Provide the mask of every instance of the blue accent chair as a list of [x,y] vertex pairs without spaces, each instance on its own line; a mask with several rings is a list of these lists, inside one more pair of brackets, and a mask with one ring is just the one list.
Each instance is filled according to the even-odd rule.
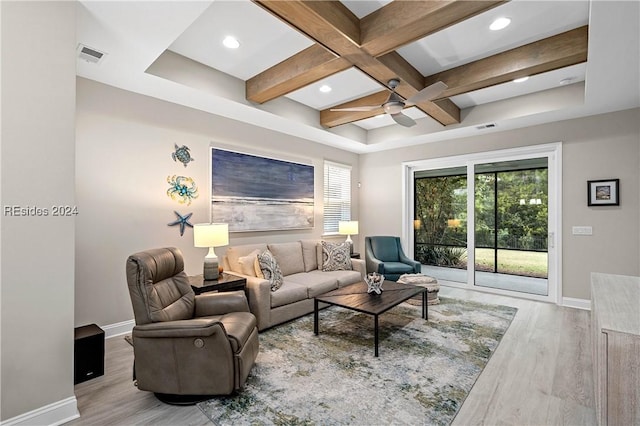
[[365,257],[367,273],[377,272],[385,276],[385,280],[396,281],[401,275],[405,274],[420,273],[422,268],[420,263],[407,257],[403,251],[399,237],[389,236],[373,236],[371,237],[365,237]]

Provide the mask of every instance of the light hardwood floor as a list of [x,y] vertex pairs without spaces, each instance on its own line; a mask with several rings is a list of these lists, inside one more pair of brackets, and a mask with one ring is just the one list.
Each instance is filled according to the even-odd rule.
[[[516,317],[455,418],[453,425],[596,425],[594,403],[590,343],[590,313],[586,311],[537,302],[441,286],[440,295],[483,302],[514,306],[518,308]],[[148,392],[138,391],[131,381],[133,355],[132,349],[121,336],[106,340],[105,375],[75,386],[75,392],[81,417],[68,425],[204,425],[211,424],[196,406],[182,407],[165,405]]]

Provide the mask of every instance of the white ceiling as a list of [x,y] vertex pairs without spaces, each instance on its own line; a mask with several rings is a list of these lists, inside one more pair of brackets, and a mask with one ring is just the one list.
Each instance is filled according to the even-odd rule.
[[[311,40],[250,1],[215,1],[119,2],[81,1],[78,15],[78,42],[108,53],[102,65],[92,65],[78,59],[78,75],[118,87],[357,152],[365,152],[412,144],[472,135],[491,110],[489,121],[499,124],[494,131],[640,106],[639,69],[640,44],[638,38],[640,7],[638,2],[514,0],[403,47],[397,51],[425,76],[578,27],[589,24],[589,62],[537,75],[522,83],[509,82],[450,98],[462,110],[461,124],[442,126],[416,108],[406,109],[405,113],[419,122],[412,129],[399,126],[388,116],[372,118],[326,130],[320,127],[317,111],[380,91],[380,84],[353,67],[286,95],[290,102],[275,100],[260,106],[244,100],[244,81],[313,44]],[[224,90],[202,90],[203,86],[192,82],[196,74],[185,59],[182,78],[163,78],[145,72],[167,49],[212,69],[206,84],[224,86]],[[389,1],[342,1],[355,14],[361,18]],[[492,32],[487,27],[499,15],[511,18],[512,24],[502,31]],[[525,113],[514,114],[514,103],[530,103],[534,95],[538,106]],[[231,51],[220,43],[226,35],[236,36],[241,47]],[[333,90],[327,94],[319,91],[321,85],[329,85]],[[301,113],[311,118],[306,121],[299,119]]]

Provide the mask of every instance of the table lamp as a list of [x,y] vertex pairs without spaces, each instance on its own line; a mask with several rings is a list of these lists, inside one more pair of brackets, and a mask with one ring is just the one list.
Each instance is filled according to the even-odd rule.
[[218,262],[218,258],[215,252],[214,247],[224,246],[229,244],[228,224],[224,223],[205,223],[201,224],[194,224],[194,247],[209,247],[209,250],[204,259],[204,265],[203,274],[204,280],[217,280],[219,276]]
[[358,235],[358,221],[339,221],[339,228],[338,233],[341,235],[347,235],[345,242],[350,243],[350,252],[353,253],[353,242],[350,235]]

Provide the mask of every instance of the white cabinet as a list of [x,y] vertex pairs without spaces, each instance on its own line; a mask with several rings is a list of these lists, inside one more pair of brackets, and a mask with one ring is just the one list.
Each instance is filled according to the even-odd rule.
[[640,425],[640,277],[592,273],[591,278],[591,321],[596,412],[599,424],[612,426]]

